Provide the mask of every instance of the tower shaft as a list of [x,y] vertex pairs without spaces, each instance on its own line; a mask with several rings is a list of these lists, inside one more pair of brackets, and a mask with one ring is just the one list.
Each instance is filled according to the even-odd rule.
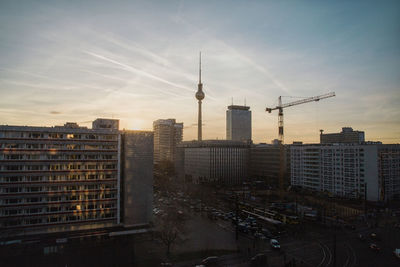
[[202,105],[201,107],[202,103],[200,99],[198,102],[198,141],[202,141]]

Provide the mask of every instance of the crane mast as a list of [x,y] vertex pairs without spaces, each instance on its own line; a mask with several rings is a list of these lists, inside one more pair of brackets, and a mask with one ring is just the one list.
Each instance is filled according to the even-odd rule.
[[319,101],[319,100],[335,96],[335,92],[331,92],[326,94],[307,98],[299,100],[284,104],[282,104],[282,96],[279,96],[278,101],[278,106],[271,108],[266,108],[266,111],[270,113],[274,110],[278,110],[278,128],[280,159],[279,181],[279,193],[281,198],[282,198],[284,183],[284,178],[286,170],[285,169],[286,162],[284,150],[284,122],[283,109],[289,107],[297,105],[303,104],[314,101]]

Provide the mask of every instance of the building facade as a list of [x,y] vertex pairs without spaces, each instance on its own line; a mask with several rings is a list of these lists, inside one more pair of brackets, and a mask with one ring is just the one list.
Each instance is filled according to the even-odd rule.
[[221,140],[208,140],[199,142],[197,141],[187,142],[183,142],[178,146],[182,153],[181,160],[184,162],[178,165],[183,167],[184,176],[186,181],[191,181],[194,183],[207,183],[228,184],[230,185],[239,184],[248,179],[248,177],[249,144],[244,142]]
[[121,186],[122,197],[121,208],[121,220],[125,227],[145,225],[152,221],[153,207],[153,132],[149,131],[131,131],[125,130],[121,132]]
[[30,232],[52,232],[105,227],[116,225],[120,223],[119,210],[119,168],[120,141],[118,129],[88,129],[84,127],[80,127],[75,123],[68,123],[63,126],[56,127],[0,126],[0,138],[1,142],[0,153],[0,224],[3,231]]
[[366,193],[366,198],[371,201],[385,201],[399,198],[400,194],[400,175],[399,154],[400,145],[366,144],[362,145],[352,144],[335,144],[331,145],[291,145],[291,181],[292,185],[299,186],[312,190],[329,192],[334,195],[351,198],[364,198]]
[[157,164],[163,161],[169,161],[173,162],[175,160],[176,146],[182,141],[183,135],[183,123],[176,123],[176,119],[167,119],[165,120],[161,119],[153,122],[154,140],[154,163]]
[[101,123],[93,125],[92,130],[74,123],[67,123],[63,126],[47,127],[13,126],[0,126],[0,229],[4,236],[35,234],[106,228],[118,226],[128,227],[148,224],[152,221],[153,169],[153,132],[124,131],[120,132],[115,120],[102,119]]
[[[279,184],[280,160],[280,146],[277,144],[259,144],[251,146],[250,153],[249,175],[252,181],[262,181],[271,188],[278,188]],[[284,183],[285,189],[290,183],[290,158],[288,146],[285,145],[284,148],[284,163],[283,163],[285,171],[284,176]]]
[[250,107],[246,106],[230,105],[226,113],[226,139],[236,141],[248,141],[252,140],[251,114]]
[[364,142],[365,142],[365,133],[362,131],[355,131],[350,127],[342,127],[342,132],[338,133],[332,133],[324,134],[322,130],[321,129],[320,139],[320,143],[322,144],[337,143],[351,143],[360,144]]

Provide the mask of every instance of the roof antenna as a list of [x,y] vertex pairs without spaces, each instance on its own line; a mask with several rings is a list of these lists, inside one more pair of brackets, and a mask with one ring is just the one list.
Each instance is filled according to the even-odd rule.
[[231,105],[233,105],[233,97],[231,97]]
[[246,108],[246,98],[244,98],[244,105]]

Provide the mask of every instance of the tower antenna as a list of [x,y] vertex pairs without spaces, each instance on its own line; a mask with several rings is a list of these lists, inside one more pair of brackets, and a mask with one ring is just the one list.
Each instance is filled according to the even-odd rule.
[[201,52],[200,50],[199,61],[199,84],[201,84]]

